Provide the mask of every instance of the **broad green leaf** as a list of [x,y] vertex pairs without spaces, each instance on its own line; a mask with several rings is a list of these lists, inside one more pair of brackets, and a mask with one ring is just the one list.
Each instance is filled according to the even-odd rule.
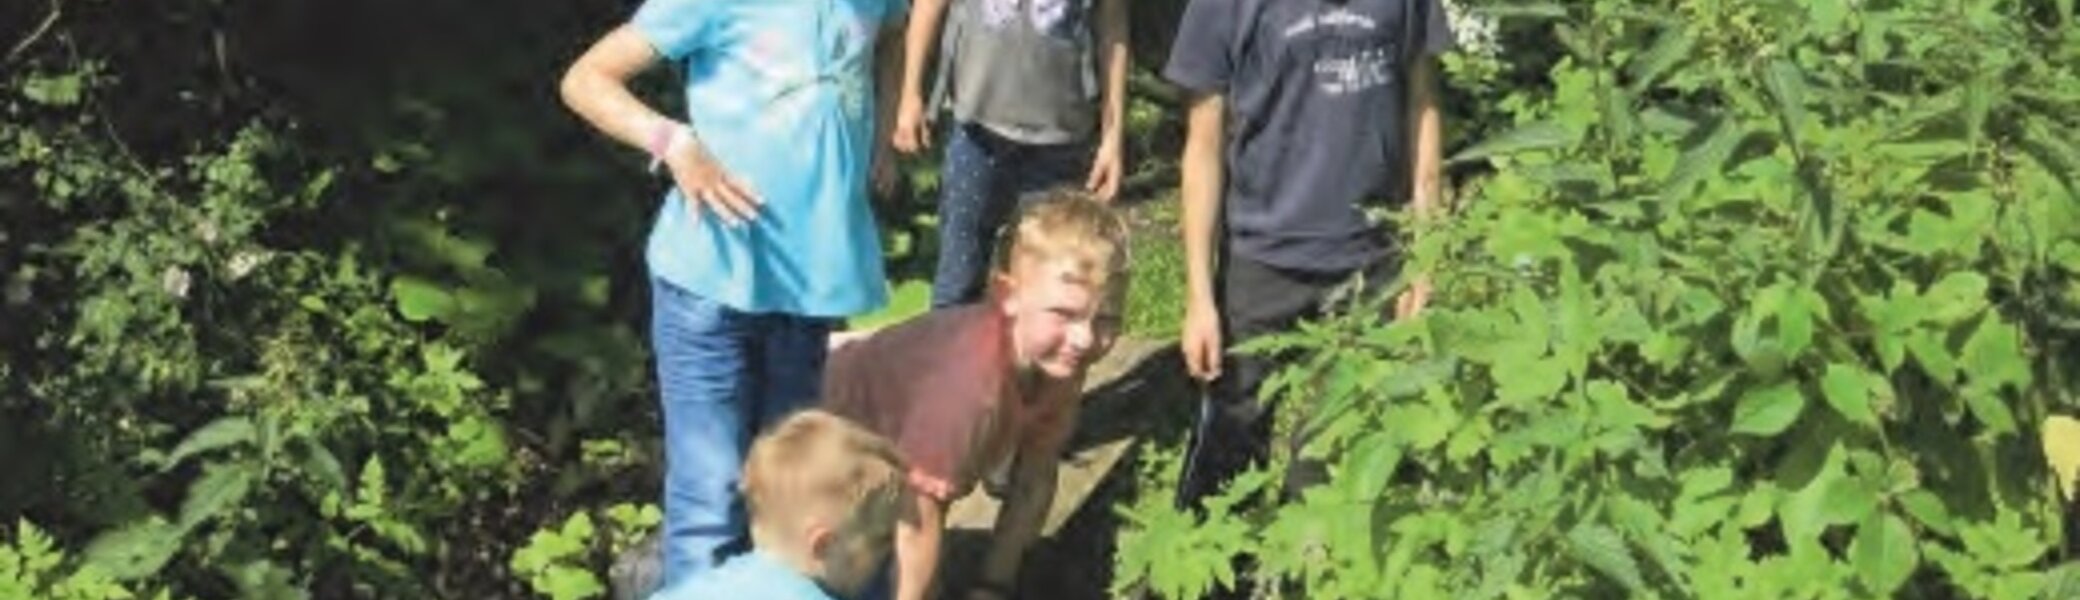
[[1824,396],[1831,407],[1854,423],[1874,427],[1878,425],[1877,416],[1871,406],[1870,376],[1860,367],[1843,363],[1833,363],[1828,366],[1822,381]]
[[177,466],[187,458],[214,450],[250,443],[255,439],[256,431],[250,420],[239,416],[231,416],[218,419],[194,431],[177,446],[167,458],[162,471]]
[[84,564],[117,581],[131,581],[149,577],[157,573],[180,548],[183,533],[181,529],[157,517],[152,517],[97,536],[83,553]]
[[268,560],[258,560],[225,569],[239,588],[241,598],[276,600],[306,600],[311,596],[296,584],[297,574]]
[[1360,492],[1368,498],[1379,498],[1384,492],[1394,472],[1400,465],[1403,457],[1401,445],[1386,435],[1370,435],[1359,442],[1358,451],[1353,455],[1355,472],[1341,474],[1341,476],[1357,478]]
[[1962,117],[1966,130],[1966,143],[1976,151],[1984,137],[1984,130],[1994,102],[1993,94],[2000,92],[1997,72],[1991,69],[1980,69],[1972,82],[1963,88],[1964,100]]
[[184,530],[191,529],[208,519],[221,515],[226,511],[237,507],[249,493],[256,471],[248,462],[214,464],[205,470],[204,474],[191,485],[180,512],[179,527]]
[[1831,36],[1842,32],[1848,11],[1847,0],[1809,0],[1806,4],[1811,25],[1814,32],[1822,36]]
[[539,588],[553,600],[581,600],[603,596],[607,591],[594,575],[585,569],[561,565],[549,567]]
[[1448,162],[1455,164],[1537,150],[1551,150],[1571,147],[1579,142],[1577,134],[1556,121],[1547,120],[1528,123],[1485,140],[1454,155]]
[[88,88],[84,73],[75,71],[58,75],[31,75],[23,80],[21,91],[24,97],[36,103],[54,107],[66,107],[78,104],[83,97],[83,91]]
[[1921,307],[1927,320],[1944,324],[1955,323],[1978,313],[1986,306],[1987,279],[1977,272],[1961,271],[1952,273],[1931,286],[1926,294],[1922,296],[1923,303]]
[[1873,513],[1859,525],[1857,534],[1849,549],[1850,562],[1855,566],[1859,578],[1870,591],[1879,596],[1891,596],[1912,574],[1917,567],[1920,558],[1915,537],[1907,524],[1894,515],[1882,511]]
[[1935,380],[1946,385],[1954,382],[1958,374],[1956,360],[1945,346],[1940,330],[1920,329],[1905,337],[1905,345],[1926,374]]
[[1911,491],[1899,497],[1902,508],[1919,523],[1930,530],[1947,535],[1954,535],[1955,528],[1948,507],[1939,496],[1926,489]]
[[1570,554],[1605,576],[1614,580],[1636,593],[1643,589],[1643,582],[1638,565],[1622,537],[1610,528],[1599,524],[1584,523],[1571,531],[1567,536]]
[[2076,180],[2075,173],[2080,173],[2080,148],[2076,148],[2071,142],[2073,138],[2057,132],[2054,126],[2035,116],[2031,116],[2024,121],[2023,136],[2018,145],[2025,155],[2029,157],[2064,186],[2071,200],[2080,202],[2080,180]]
[[1686,149],[1669,176],[1662,184],[1660,194],[1664,200],[1679,201],[1689,196],[1694,185],[1711,174],[1720,172],[1739,144],[1749,134],[1745,127],[1728,118],[1721,117],[1713,126],[1712,133],[1703,141]]
[[443,319],[453,312],[456,305],[454,295],[444,288],[424,279],[410,276],[403,276],[392,281],[391,293],[400,312],[408,321],[419,322]]
[[1695,38],[1690,34],[1686,25],[1680,23],[1664,29],[1649,48],[1634,59],[1628,67],[1627,75],[1635,92],[1650,89],[1671,68],[1688,58],[1695,45]]
[[1733,474],[1731,469],[1724,466],[1713,466],[1688,470],[1683,473],[1680,491],[1678,495],[1678,501],[1700,498],[1715,494],[1728,488],[1733,483]]
[[1758,527],[1767,522],[1785,497],[1783,491],[1772,482],[1765,481],[1755,485],[1749,492],[1744,495],[1734,515],[1734,523],[1744,529]]
[[1850,475],[1845,469],[1846,453],[1840,445],[1833,445],[1820,471],[1802,487],[1788,494],[1779,509],[1780,521],[1786,541],[1817,540],[1820,533],[1827,527],[1857,523],[1876,509],[1880,500],[1879,491],[1864,478]]
[[1794,360],[1805,352],[1810,345],[1813,335],[1813,316],[1807,303],[1794,289],[1786,289],[1783,301],[1778,304],[1776,313],[1778,341],[1786,358]]
[[1602,107],[1603,111],[1601,124],[1609,139],[1618,144],[1630,144],[1638,131],[1638,117],[1631,93],[1622,88],[1611,88],[1604,91]]
[[1765,437],[1775,436],[1791,426],[1798,419],[1806,400],[1795,383],[1787,382],[1754,389],[1743,395],[1736,405],[1731,431]]
[[[2043,583],[2043,592],[2039,598],[2080,598],[2080,562],[2069,562],[2050,570],[2045,576]],[[2070,12],[2070,0],[2067,0],[2068,9]]]
[[1806,122],[1806,90],[1805,75],[1793,61],[1780,57],[1770,62],[1766,69],[1766,83],[1769,91],[1776,101],[1779,112],[1789,136],[1796,142],[1799,128]]
[[1997,435],[2015,433],[2017,425],[2001,389],[2005,385],[2026,386],[2030,377],[2027,359],[2022,352],[2015,328],[1999,319],[1996,315],[1987,315],[1966,343],[1961,356],[1970,385],[1962,392],[1966,405],[1975,417]]
[[1975,386],[1990,388],[2006,385],[2021,387],[2027,385],[2031,377],[2028,359],[2024,354],[2017,328],[1992,313],[1984,318],[1964,345],[1960,357],[1968,377]]
[[296,443],[291,446],[291,454],[297,458],[305,474],[311,476],[330,490],[348,490],[348,482],[342,465],[334,454],[318,440],[307,437],[295,438]]

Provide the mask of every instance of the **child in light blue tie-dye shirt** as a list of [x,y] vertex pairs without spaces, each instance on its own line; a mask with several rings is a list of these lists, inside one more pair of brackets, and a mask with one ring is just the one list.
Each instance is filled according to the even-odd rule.
[[[877,97],[892,90],[896,66],[905,0],[646,0],[629,23],[610,31],[571,66],[562,83],[562,98],[583,120],[613,138],[649,153],[652,170],[664,169],[671,179],[648,239],[646,258],[653,296],[652,339],[657,362],[665,435],[663,578],[667,584],[708,568],[743,544],[746,528],[742,504],[734,490],[751,435],[817,398],[828,333],[835,319],[874,310],[886,301],[881,249],[867,197],[869,181],[884,185],[891,173],[880,125],[889,119]],[[684,74],[685,115],[661,115],[629,92],[632,77],[663,63],[676,64]]]

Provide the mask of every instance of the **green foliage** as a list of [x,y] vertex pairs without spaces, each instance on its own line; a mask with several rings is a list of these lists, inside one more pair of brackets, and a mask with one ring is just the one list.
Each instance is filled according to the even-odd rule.
[[[43,598],[51,600],[125,600],[136,597],[131,590],[114,581],[111,577],[91,565],[68,568],[68,558],[46,534],[27,521],[22,521],[17,524],[12,540],[0,545],[0,598]],[[158,597],[163,599],[167,595],[162,592]]]
[[592,571],[580,564],[576,566],[567,563],[583,558],[594,535],[594,526],[586,513],[578,513],[571,516],[559,530],[543,530],[535,533],[527,546],[520,549],[512,558],[511,566],[516,575],[524,578],[537,593],[556,600],[575,600],[602,596],[606,590]]
[[[637,167],[569,157],[576,122],[551,101],[515,100],[511,88],[550,86],[539,65],[570,58],[559,44],[480,46],[450,25],[466,20],[505,34],[583,44],[610,24],[605,14],[514,10],[487,24],[479,8],[437,8],[406,2],[312,3],[174,2],[154,10],[150,36],[121,11],[69,3],[50,30],[13,44],[0,78],[0,359],[0,477],[40,484],[0,490],[0,514],[22,514],[78,552],[58,567],[39,567],[23,585],[48,587],[69,573],[198,597],[299,598],[315,593],[394,597],[510,597],[525,591],[502,565],[548,505],[604,496],[646,495],[656,476],[614,477],[646,468],[655,422],[648,408],[647,358],[632,327],[643,296],[609,286],[641,268],[623,252],[638,245],[649,190]],[[593,464],[579,448],[591,442],[620,444],[624,460]],[[586,199],[627,197],[625,205]]]
[[606,572],[600,566],[611,557],[620,555],[654,532],[663,520],[660,510],[656,505],[617,504],[605,510],[608,526],[604,531],[597,530],[589,513],[581,512],[571,515],[560,528],[545,528],[534,533],[527,544],[514,553],[509,563],[513,572],[524,579],[536,594],[557,600],[573,600],[603,596],[607,590],[596,574]]
[[1409,260],[1439,286],[1430,310],[1414,321],[1380,322],[1381,305],[1364,305],[1254,349],[1297,357],[1267,385],[1289,409],[1283,427],[1312,434],[1305,453],[1329,462],[1331,479],[1286,503],[1199,517],[1146,497],[1128,504],[1114,586],[1180,599],[1229,583],[1234,558],[1253,556],[1258,590],[1312,598],[1677,597],[1689,598],[2042,597],[2071,578],[2061,553],[2060,505],[2027,424],[2080,403],[2071,346],[2080,339],[2080,261],[2080,200],[2054,140],[2080,139],[2078,45],[2035,4],[2011,1],[1842,3],[1602,0],[1495,12],[1542,24],[1565,51],[1541,86],[1481,100],[1509,108],[1515,126],[1459,153],[1461,163],[1493,165],[1494,173],[1468,183],[1453,217],[1423,230]]

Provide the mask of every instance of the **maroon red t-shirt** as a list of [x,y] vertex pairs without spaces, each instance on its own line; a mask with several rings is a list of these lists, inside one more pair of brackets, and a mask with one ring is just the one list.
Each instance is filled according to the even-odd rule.
[[1006,457],[1024,419],[1006,317],[992,305],[985,303],[939,309],[834,349],[826,364],[823,407],[892,440],[909,464],[911,484],[921,492],[946,502],[966,494],[985,471]]

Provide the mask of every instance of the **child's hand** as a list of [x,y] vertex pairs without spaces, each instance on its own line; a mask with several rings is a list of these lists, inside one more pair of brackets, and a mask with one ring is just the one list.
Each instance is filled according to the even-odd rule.
[[1101,202],[1111,202],[1118,191],[1122,179],[1123,165],[1122,153],[1117,138],[1107,140],[1096,151],[1085,189]]
[[924,101],[913,93],[903,93],[899,101],[892,141],[895,150],[905,154],[914,154],[930,147],[930,133],[925,120]]
[[1220,375],[1222,359],[1222,339],[1217,308],[1210,303],[1201,304],[1196,302],[1188,306],[1182,328],[1181,349],[1189,374],[1202,381],[1211,382]]
[[700,218],[702,206],[712,211],[728,225],[735,227],[754,219],[762,200],[755,195],[748,184],[728,173],[687,128],[681,127],[667,147],[664,157],[676,184],[685,197],[696,221]]

